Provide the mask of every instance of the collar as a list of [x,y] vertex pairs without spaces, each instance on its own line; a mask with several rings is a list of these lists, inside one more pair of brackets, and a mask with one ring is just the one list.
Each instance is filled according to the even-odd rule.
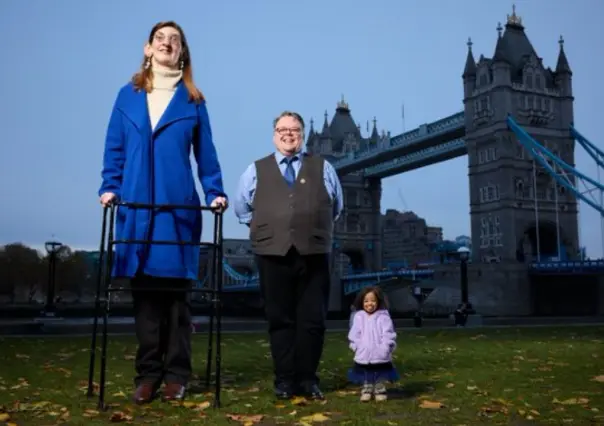
[[291,157],[287,157],[277,150],[275,153],[275,157],[278,163],[279,164],[283,163],[287,158],[297,158],[298,160],[302,160],[301,159],[305,154],[304,152],[300,151],[292,156]]

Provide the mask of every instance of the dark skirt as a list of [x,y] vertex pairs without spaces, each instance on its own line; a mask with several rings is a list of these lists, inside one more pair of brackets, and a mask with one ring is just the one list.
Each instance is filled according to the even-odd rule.
[[372,364],[362,364],[354,363],[353,367],[348,370],[348,377],[349,381],[356,384],[365,384],[363,383],[375,384],[379,382],[394,382],[398,381],[400,377],[394,366],[391,362],[386,363]]

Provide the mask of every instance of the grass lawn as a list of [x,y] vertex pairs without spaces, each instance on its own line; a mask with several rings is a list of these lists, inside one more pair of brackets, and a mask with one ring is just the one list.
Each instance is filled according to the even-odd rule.
[[[383,402],[359,403],[357,389],[347,386],[345,376],[352,359],[343,333],[329,333],[320,373],[327,401],[321,402],[292,401],[284,403],[273,401],[271,363],[265,334],[223,335],[224,390],[221,409],[208,408],[212,393],[190,394],[186,402],[178,407],[156,401],[148,407],[136,407],[129,402],[132,386],[134,343],[133,337],[110,337],[108,372],[107,402],[112,406],[105,412],[96,412],[96,398],[89,400],[85,396],[89,338],[59,337],[37,338],[0,338],[0,423],[41,426],[58,424],[91,425],[113,422],[161,425],[208,424],[217,425],[329,424],[346,425],[465,425],[496,424],[516,425],[543,424],[604,424],[604,327],[576,327],[427,331],[400,331],[395,362],[401,374],[401,382],[391,386],[389,401]],[[204,376],[206,335],[196,334],[194,342],[196,372]]]

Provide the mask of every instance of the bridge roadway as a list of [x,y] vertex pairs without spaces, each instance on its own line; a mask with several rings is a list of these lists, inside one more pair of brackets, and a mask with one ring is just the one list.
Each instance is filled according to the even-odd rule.
[[[0,336],[20,336],[24,337],[43,336],[90,336],[93,318],[19,319],[6,319],[0,319]],[[484,327],[519,327],[542,326],[565,326],[604,325],[604,317],[484,317],[482,321]],[[256,332],[265,333],[267,329],[266,321],[260,318],[223,317],[223,325],[222,329],[225,334],[232,333],[251,333]],[[108,329],[111,335],[134,335],[134,322],[132,317],[110,317]],[[453,321],[447,318],[424,318],[424,329],[453,328]],[[345,332],[348,328],[350,322],[346,319],[333,319],[327,321],[327,330],[333,332]],[[198,317],[193,319],[197,333],[204,333],[208,331],[209,317]],[[394,322],[397,329],[413,329],[413,318],[395,318]],[[102,331],[99,322],[99,333]]]
[[377,147],[366,151],[351,153],[337,160],[333,164],[339,175],[344,175],[368,168],[379,166],[384,169],[388,169],[387,176],[400,173],[390,169],[389,165],[396,159],[400,159],[404,162],[411,163],[411,157],[422,152],[427,153],[426,159],[430,159],[424,165],[434,164],[440,156],[442,161],[453,157],[444,149],[445,153],[438,154],[438,150],[432,154],[430,150],[454,141],[458,143],[455,156],[463,155],[468,152],[462,139],[465,135],[465,122],[464,113],[460,112],[428,124],[424,124],[415,129],[390,138],[388,145]]
[[464,139],[460,138],[434,146],[416,151],[404,156],[400,157],[369,167],[364,170],[364,176],[368,178],[379,178],[381,179],[429,166],[467,155],[468,150]]

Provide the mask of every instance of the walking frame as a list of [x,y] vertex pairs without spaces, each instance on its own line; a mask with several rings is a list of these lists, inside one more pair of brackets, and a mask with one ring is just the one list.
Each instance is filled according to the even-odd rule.
[[[110,312],[112,294],[116,292],[127,292],[133,290],[129,287],[112,285],[113,246],[117,244],[193,245],[208,247],[213,249],[212,264],[209,288],[165,289],[159,290],[193,293],[206,293],[212,296],[209,320],[207,357],[205,384],[209,389],[211,376],[214,329],[216,325],[215,360],[215,375],[214,408],[220,408],[221,376],[221,310],[222,280],[223,210],[205,206],[175,205],[163,205],[121,202],[116,202],[104,208],[102,223],[99,264],[95,302],[95,310],[90,351],[90,358],[87,397],[91,398],[94,394],[94,376],[98,326],[99,318],[102,314],[102,327],[100,373],[98,403],[99,411],[107,408],[105,402],[107,358],[108,319]],[[115,211],[119,207],[126,207],[136,209],[151,209],[155,211],[192,210],[211,211],[214,217],[214,223],[213,242],[132,240],[114,240]],[[107,231],[107,215],[109,211],[109,230]],[[147,291],[152,290],[147,288],[136,289],[139,291]]]

